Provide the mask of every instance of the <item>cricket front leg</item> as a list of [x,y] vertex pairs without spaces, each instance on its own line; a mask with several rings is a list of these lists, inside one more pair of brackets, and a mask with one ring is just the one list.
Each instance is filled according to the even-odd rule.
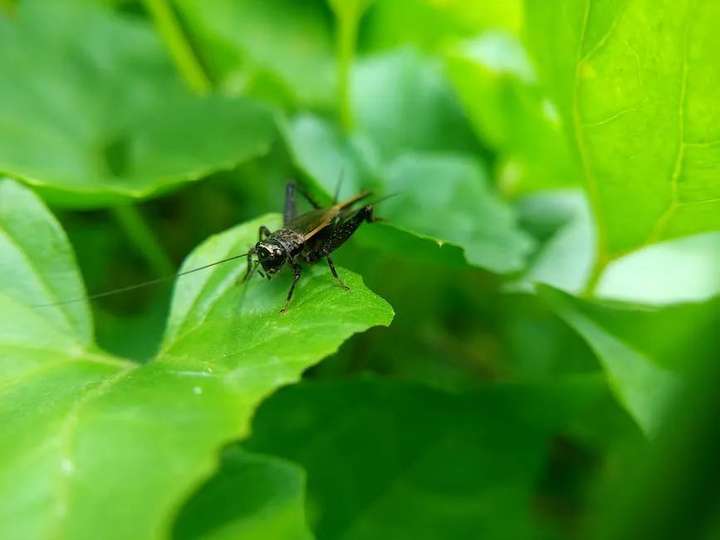
[[294,272],[294,278],[291,286],[289,290],[285,304],[281,311],[281,313],[287,312],[290,303],[295,289],[300,279],[302,274],[302,270],[300,265],[296,263],[292,263],[291,265]]
[[258,262],[254,261],[253,257],[255,254],[254,248],[248,252],[247,257],[247,265],[245,273],[243,277],[237,279],[236,284],[242,284],[248,282],[257,267]]

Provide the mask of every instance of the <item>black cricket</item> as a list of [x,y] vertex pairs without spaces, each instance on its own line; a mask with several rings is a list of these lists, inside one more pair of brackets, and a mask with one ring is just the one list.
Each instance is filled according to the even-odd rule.
[[[371,192],[363,192],[344,201],[336,202],[328,207],[321,207],[306,191],[298,189],[294,182],[287,183],[283,219],[283,227],[273,233],[265,226],[259,227],[259,242],[247,253],[248,261],[247,271],[243,281],[248,281],[256,271],[262,276],[270,279],[287,263],[294,271],[294,278],[288,293],[286,303],[280,312],[286,312],[302,274],[302,263],[313,264],[323,258],[327,261],[331,274],[344,289],[350,290],[339,276],[330,255],[348,240],[364,222],[371,223],[377,221],[374,215],[374,207],[371,203],[356,209],[356,204],[371,196]],[[304,214],[297,215],[296,192],[302,195],[314,209]]]

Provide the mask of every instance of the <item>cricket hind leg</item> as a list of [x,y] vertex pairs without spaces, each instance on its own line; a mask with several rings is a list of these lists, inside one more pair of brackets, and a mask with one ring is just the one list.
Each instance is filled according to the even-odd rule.
[[372,205],[368,205],[356,211],[344,220],[339,221],[334,224],[322,241],[317,247],[317,255],[316,260],[322,257],[326,257],[345,243],[357,230],[363,223],[371,223],[375,221],[374,213],[374,209]]
[[307,262],[316,262],[322,258],[326,258],[331,272],[334,278],[347,290],[350,288],[342,281],[337,272],[330,256],[333,252],[345,243],[357,230],[363,223],[375,221],[374,213],[374,209],[372,205],[368,205],[353,213],[350,217],[333,225],[326,235],[317,243],[306,257]]
[[331,272],[336,281],[338,282],[341,287],[348,291],[350,290],[350,287],[345,284],[338,274],[333,261],[331,257],[327,255],[326,259]]
[[296,287],[302,275],[302,269],[300,265],[296,263],[291,264],[294,274],[294,278],[288,293],[285,305],[281,310],[281,313],[286,313],[291,301]]

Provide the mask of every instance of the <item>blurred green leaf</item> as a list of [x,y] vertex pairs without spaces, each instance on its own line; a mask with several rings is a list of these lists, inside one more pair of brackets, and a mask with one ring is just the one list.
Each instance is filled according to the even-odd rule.
[[202,177],[216,170],[231,168],[241,162],[267,152],[273,136],[272,120],[266,110],[247,100],[216,97],[198,98],[190,96],[176,77],[164,51],[147,24],[84,4],[65,3],[51,5],[45,2],[31,1],[22,3],[16,20],[0,22],[0,71],[12,74],[12,84],[4,84],[0,90],[0,171],[37,186],[55,202],[72,207],[95,207],[147,196]]
[[[33,194],[11,180],[0,180],[0,273],[3,277],[2,292],[18,302],[30,305],[52,304],[64,300],[85,297],[85,289],[76,267],[75,258],[59,223]],[[43,308],[43,317],[63,332],[75,336],[80,344],[89,345],[93,338],[93,325],[87,302],[78,302]]]
[[488,32],[476,38],[453,46],[446,54],[449,75],[480,137],[501,154],[500,173],[501,190],[513,195],[527,191],[552,188],[575,184],[579,179],[554,105],[543,96],[536,82],[534,71],[521,44],[507,33]]
[[[653,244],[618,259],[608,265],[595,290],[595,297],[649,305],[664,305],[676,303],[705,301],[720,293],[720,276],[717,271],[720,260],[720,233],[705,233]],[[532,290],[532,283],[544,283],[574,294],[582,293],[590,278],[594,256],[594,232],[590,210],[584,196],[574,191],[545,191],[527,197],[517,202],[521,225],[532,232],[541,243],[538,252],[534,254],[523,277],[508,289]]]
[[[720,425],[717,421],[720,410],[717,394],[717,385],[720,378],[720,366],[716,354],[702,360],[692,371],[688,384],[672,404],[661,430],[652,445],[632,448],[616,466],[612,475],[608,475],[599,492],[598,510],[592,514],[591,525],[584,537],[596,540],[633,540],[637,538],[651,538],[661,540],[673,540],[677,538],[718,539],[719,528],[717,500],[720,493],[720,472],[715,465],[720,448]],[[719,311],[714,309],[709,326],[713,331],[710,337],[715,353],[720,345],[717,332]]]
[[182,508],[173,528],[173,539],[231,540],[241,538],[245,540],[257,539],[309,540],[313,538],[305,523],[305,474],[299,467],[279,459],[266,456],[251,454],[233,446],[224,453],[221,468]]
[[[167,341],[158,359],[142,366],[108,355],[87,342],[87,324],[70,325],[60,307],[32,307],[38,299],[64,300],[36,285],[49,275],[61,279],[57,294],[77,291],[80,281],[64,235],[36,198],[18,185],[6,180],[1,186],[4,204],[24,210],[15,215],[4,209],[2,228],[29,239],[41,227],[54,240],[26,244],[17,249],[7,243],[1,252],[3,269],[18,277],[22,271],[32,275],[26,299],[12,290],[16,283],[4,282],[0,294],[2,369],[0,380],[0,419],[5,435],[0,443],[0,536],[4,538],[154,538],[170,527],[170,518],[187,493],[212,472],[220,446],[247,433],[248,421],[259,401],[280,385],[296,380],[304,369],[336,350],[346,338],[373,325],[387,325],[393,317],[391,307],[364,288],[359,277],[343,272],[343,277],[354,290],[350,293],[338,288],[327,272],[315,271],[303,282],[286,317],[279,314],[288,279],[268,284],[256,280],[242,288],[235,283],[243,264],[220,266],[209,272],[193,274],[178,282]],[[259,221],[246,224],[211,239],[190,256],[188,264],[216,261],[231,252],[243,252],[256,241]],[[56,254],[55,267],[48,267],[45,258]],[[25,258],[40,264],[37,268],[25,265]],[[80,315],[88,310],[83,300]]]
[[284,389],[262,405],[253,423],[253,435],[246,445],[252,450],[276,454],[302,465],[308,472],[308,514],[319,540],[477,538],[533,538],[532,491],[546,461],[548,437],[567,422],[568,412],[593,394],[583,383],[569,389],[532,387],[490,386],[481,391],[461,396],[439,392],[420,385],[374,379],[304,384]]
[[370,57],[357,64],[352,75],[352,103],[356,132],[372,140],[385,161],[409,151],[422,151],[479,152],[480,148],[469,123],[449,83],[443,75],[441,63],[409,47],[381,55]]
[[224,90],[231,93],[249,93],[295,105],[328,108],[334,103],[335,81],[331,15],[322,0],[298,2],[289,0],[177,0],[177,4],[200,55],[213,77]]
[[597,294],[602,297],[648,304],[663,304],[704,301],[720,294],[720,233],[704,233],[654,244],[619,259],[610,264],[598,285]]
[[517,228],[515,217],[511,209],[496,197],[490,190],[483,170],[474,159],[450,155],[437,155],[407,154],[397,159],[387,168],[385,188],[389,193],[399,193],[397,197],[382,204],[383,214],[400,228],[427,238],[437,240],[439,244],[446,242],[463,247],[467,262],[500,273],[506,273],[522,269],[532,245],[530,238]]
[[[457,154],[406,152],[384,166],[369,139],[359,136],[345,139],[327,123],[316,117],[302,115],[286,125],[284,132],[296,163],[327,192],[332,193],[340,175],[348,186],[355,190],[362,188],[377,189],[382,194],[396,193],[396,197],[382,203],[377,212],[401,232],[416,235],[428,241],[427,245],[418,245],[417,239],[407,239],[406,247],[409,255],[417,251],[427,252],[431,243],[441,246],[446,243],[461,247],[469,263],[500,273],[516,271],[523,268],[525,259],[532,247],[531,239],[517,227],[513,213],[489,188],[485,172],[476,159]],[[374,232],[362,233],[365,239],[376,239],[376,245],[404,253],[402,235],[392,231],[385,225]],[[457,254],[449,254],[451,260],[457,260]],[[481,223],[476,216],[484,216]],[[386,242],[384,238],[386,233],[390,239]]]
[[517,203],[521,224],[538,235],[541,242],[538,250],[533,256],[526,271],[520,279],[509,287],[510,290],[519,290],[532,291],[534,283],[543,283],[573,294],[581,293],[585,288],[590,278],[594,260],[594,232],[591,214],[584,194],[573,190],[539,192],[523,199]]
[[695,304],[681,304],[660,308],[654,308],[629,304],[591,302],[581,300],[547,287],[541,287],[541,294],[558,314],[585,339],[597,355],[606,372],[610,384],[622,404],[631,414],[646,433],[655,433],[663,418],[670,398],[674,397],[689,369],[699,361],[717,354],[712,340],[708,339],[715,332],[710,326],[718,306],[718,300]]
[[469,37],[488,29],[501,29],[514,33],[519,32],[522,25],[523,11],[522,0],[383,0],[375,3],[368,16],[363,44],[371,50],[393,48],[410,43],[430,51],[438,49],[459,38]]
[[663,239],[720,228],[720,183],[715,172],[720,161],[720,110],[716,106],[716,90],[720,77],[715,60],[720,52],[720,37],[716,29],[720,20],[720,4],[714,2],[635,0],[607,0],[596,2],[526,0],[529,44],[539,66],[541,78],[558,105],[581,163],[599,230],[599,264],[632,250]]

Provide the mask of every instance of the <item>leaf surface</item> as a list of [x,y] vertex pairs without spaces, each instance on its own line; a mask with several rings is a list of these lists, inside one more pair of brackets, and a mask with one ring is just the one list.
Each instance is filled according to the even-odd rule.
[[[247,434],[249,421],[257,404],[277,387],[297,380],[304,369],[336,350],[345,339],[372,326],[389,324],[393,314],[389,305],[365,289],[359,277],[340,270],[353,291],[349,293],[339,288],[326,270],[314,269],[300,287],[286,317],[279,314],[289,277],[270,283],[257,280],[242,288],[234,281],[244,265],[231,263],[179,279],[168,338],[158,359],[141,366],[106,354],[87,341],[86,326],[70,327],[57,309],[38,308],[4,286],[0,291],[0,363],[0,419],[5,435],[0,442],[0,536],[4,538],[154,538],[168,530],[171,519],[186,496],[214,469],[218,449],[224,444]],[[80,280],[64,235],[34,195],[9,180],[0,185],[6,205],[23,204],[22,220],[3,215],[3,226],[12,221],[17,232],[30,236],[23,224],[38,224],[55,231],[56,271],[68,284],[61,291],[75,292]],[[256,240],[258,223],[247,223],[206,242],[188,260],[210,262],[223,258],[229,246],[241,246],[244,253]],[[17,263],[15,252],[2,250],[2,268],[12,270]],[[36,253],[40,246],[29,245],[24,252],[30,259],[49,257],[52,253]]]
[[716,105],[716,89],[720,80],[717,59],[720,49],[717,27],[720,22],[720,6],[717,2],[634,0],[563,0],[556,2],[526,0],[529,45],[537,60],[542,79],[559,107],[584,175],[599,230],[599,255],[601,262],[661,240],[720,228],[720,181],[715,173],[720,161],[720,110]]

